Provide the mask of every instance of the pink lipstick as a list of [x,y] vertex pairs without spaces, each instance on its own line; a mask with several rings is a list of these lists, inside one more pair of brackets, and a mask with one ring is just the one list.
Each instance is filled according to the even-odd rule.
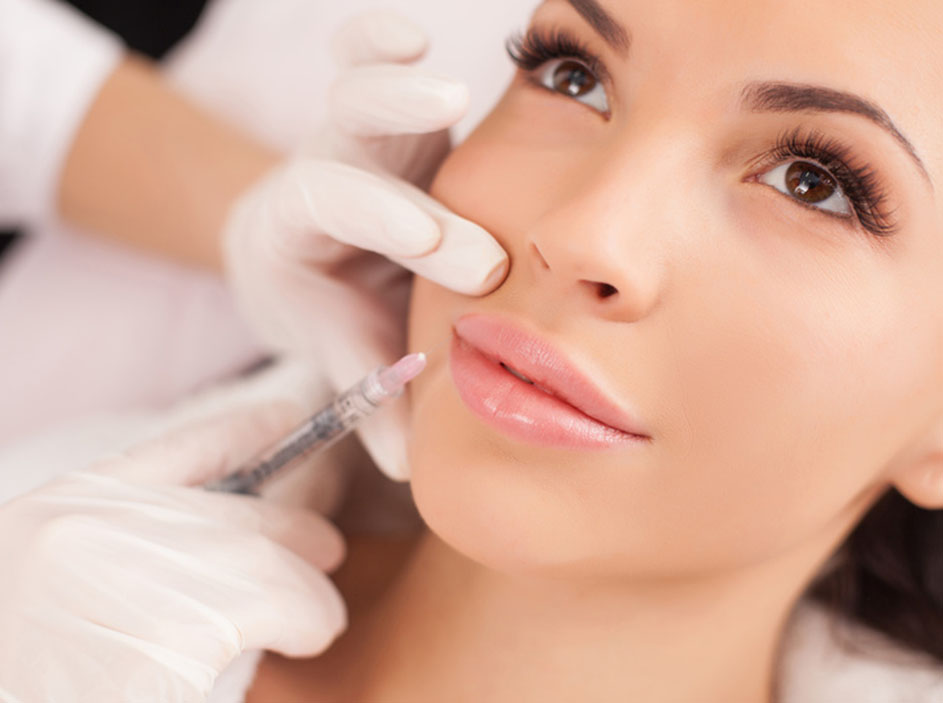
[[563,448],[596,449],[647,443],[651,439],[633,413],[617,405],[606,396],[595,383],[549,343],[502,318],[480,314],[470,314],[460,318],[454,325],[450,354],[450,370],[460,397],[475,415],[508,436],[533,444]]

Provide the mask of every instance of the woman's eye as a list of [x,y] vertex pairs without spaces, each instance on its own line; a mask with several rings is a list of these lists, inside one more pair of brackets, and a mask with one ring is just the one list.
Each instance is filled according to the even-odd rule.
[[603,85],[585,65],[574,59],[563,58],[549,61],[539,70],[538,79],[543,86],[583,102],[603,114],[608,114],[609,110],[608,101]]
[[783,163],[759,177],[760,181],[803,203],[841,215],[854,216],[854,208],[844,194],[838,182],[830,173],[820,166],[812,162],[800,160],[791,160]]

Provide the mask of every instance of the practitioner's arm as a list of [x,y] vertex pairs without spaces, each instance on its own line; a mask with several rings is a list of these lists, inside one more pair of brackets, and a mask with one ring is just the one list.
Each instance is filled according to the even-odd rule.
[[59,183],[58,209],[65,220],[114,239],[185,262],[218,269],[222,266],[219,239],[228,209],[237,196],[279,161],[279,154],[185,99],[166,83],[160,72],[147,59],[127,56],[104,83],[81,124],[67,156]]
[[[332,118],[316,152],[282,159],[214,120],[173,93],[149,67],[126,61],[105,84],[79,132],[63,173],[61,211],[70,220],[182,260],[223,267],[238,304],[260,338],[272,351],[296,353],[317,366],[338,393],[379,365],[391,364],[404,353],[408,270],[469,296],[489,293],[505,278],[509,264],[507,254],[487,231],[457,215],[400,177],[427,183],[448,151],[447,129],[465,114],[469,97],[466,86],[413,65],[426,49],[426,37],[401,16],[378,11],[358,18],[340,30],[334,47],[347,68],[328,98]],[[392,478],[408,478],[405,407],[399,406],[357,428],[373,460]]]

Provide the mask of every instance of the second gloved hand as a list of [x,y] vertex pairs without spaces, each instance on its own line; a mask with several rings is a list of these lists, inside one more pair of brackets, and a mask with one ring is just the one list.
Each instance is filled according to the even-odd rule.
[[345,555],[342,535],[318,514],[249,497],[208,492],[196,486],[229,472],[286,433],[300,420],[299,408],[281,402],[234,413],[144,444],[87,470],[70,473],[0,506],[0,558],[5,574],[0,583],[0,699],[6,703],[105,703],[195,703],[206,699],[218,674],[243,650],[265,648],[290,656],[311,656],[322,652],[346,625],[345,604],[324,572],[334,569]]
[[[508,256],[486,230],[456,215],[403,178],[426,185],[448,150],[447,130],[467,109],[467,89],[458,83],[409,65],[425,51],[425,37],[411,23],[390,12],[375,12],[355,20],[339,33],[334,47],[339,58],[349,66],[331,93],[333,121],[305,153],[286,160],[246,193],[232,210],[224,238],[227,275],[241,308],[269,348],[310,358],[337,392],[347,387],[380,364],[390,364],[405,352],[406,315],[411,271],[461,293],[479,295],[490,292],[503,280],[508,268]],[[406,409],[401,402],[368,419],[357,429],[370,455],[387,476],[400,480],[408,478],[405,443]]]

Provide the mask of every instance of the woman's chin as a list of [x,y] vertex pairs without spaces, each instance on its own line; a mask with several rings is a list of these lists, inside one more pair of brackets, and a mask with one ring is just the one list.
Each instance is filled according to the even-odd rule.
[[565,528],[565,503],[559,494],[562,486],[548,480],[547,467],[538,461],[528,461],[520,454],[508,451],[509,443],[473,416],[460,400],[446,373],[428,379],[422,393],[413,399],[410,453],[412,493],[417,507],[428,527],[453,548],[476,562],[502,572],[529,572],[560,568],[573,552],[568,546],[573,537]]

